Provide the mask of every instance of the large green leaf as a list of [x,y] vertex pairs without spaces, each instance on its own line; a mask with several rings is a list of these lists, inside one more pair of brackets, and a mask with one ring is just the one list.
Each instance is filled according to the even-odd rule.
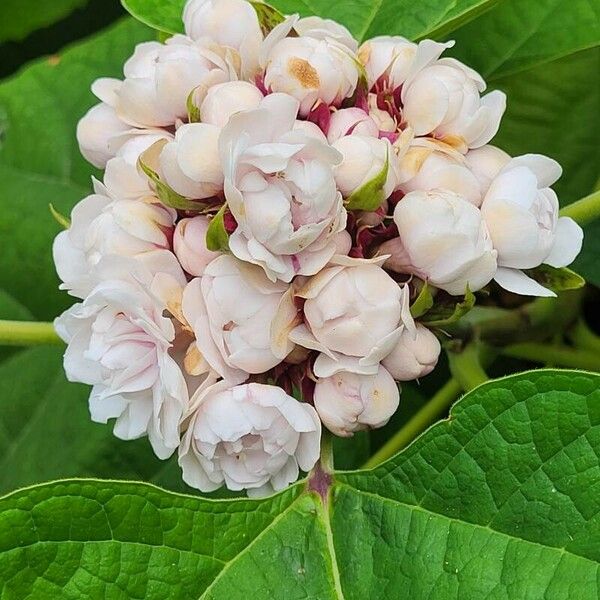
[[19,41],[37,29],[48,26],[64,18],[74,10],[86,4],[88,0],[54,0],[50,2],[35,2],[31,0],[3,0],[0,6],[0,43],[7,41]]
[[93,170],[80,155],[75,136],[76,122],[96,100],[88,89],[92,81],[99,76],[118,76],[135,43],[152,37],[152,32],[129,18],[107,31],[64,52],[58,59],[39,61],[0,85],[0,238],[3,242],[0,258],[0,287],[16,301],[28,308],[35,317],[42,320],[52,318],[71,302],[65,293],[60,294],[51,256],[51,243],[59,228],[47,209],[51,202],[62,214],[68,214],[74,204],[91,191],[90,176]]
[[[378,35],[395,33],[412,39],[449,31],[474,18],[494,5],[499,0],[422,0],[418,2],[411,0],[342,0],[335,2],[328,0],[270,0],[270,4],[287,14],[299,13],[303,16],[316,15],[337,20],[347,26],[360,41]],[[185,0],[122,0],[123,5],[130,13],[143,22],[159,30],[174,33],[183,31],[181,16]]]
[[112,435],[111,427],[91,422],[87,405],[88,387],[67,382],[64,375],[61,349],[53,347],[41,347],[22,351],[7,359],[0,365],[0,494],[42,481],[75,476],[87,476],[146,480],[176,490],[189,490],[182,481],[180,471],[175,459],[164,462],[155,457],[146,439],[129,442],[120,441]]
[[74,480],[47,484],[15,492],[0,501],[0,597],[5,598],[165,598],[229,600],[256,598],[374,599],[481,598],[597,600],[600,590],[600,500],[600,375],[549,370],[511,376],[477,388],[454,406],[450,419],[435,425],[402,453],[373,471],[337,473],[325,502],[301,482],[278,495],[264,500],[213,501],[169,493],[143,483]]
[[454,32],[451,37],[457,41],[453,53],[489,80],[494,79],[532,67],[600,44],[600,3],[594,0],[537,0],[533,1],[513,0],[503,0],[495,8]]

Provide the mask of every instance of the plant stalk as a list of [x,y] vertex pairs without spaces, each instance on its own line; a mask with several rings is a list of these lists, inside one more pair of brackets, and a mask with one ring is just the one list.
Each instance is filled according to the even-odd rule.
[[452,344],[448,344],[446,348],[449,361],[449,365],[452,376],[458,381],[464,391],[468,391],[487,381],[489,379],[482,365],[481,356],[481,349],[478,344],[472,343],[460,349],[453,349]]
[[56,332],[53,323],[45,322],[14,321],[6,320],[0,320],[0,345],[19,346],[39,345],[44,344],[62,345],[63,342]]
[[600,372],[600,355],[596,352],[564,346],[555,346],[532,342],[527,343],[520,343],[507,346],[501,349],[501,353],[506,356],[539,363],[544,363],[549,362],[559,367],[576,368],[598,372]]
[[572,217],[578,224],[583,226],[588,224],[596,219],[600,217],[600,190],[599,190],[565,207],[560,212],[560,216]]
[[426,429],[461,395],[462,387],[456,379],[450,379],[407,423],[374,454],[365,462],[362,468],[373,468],[391,457],[411,442],[418,435]]
[[570,339],[576,347],[582,349],[598,353],[600,354],[600,337],[592,331],[581,317],[568,333]]

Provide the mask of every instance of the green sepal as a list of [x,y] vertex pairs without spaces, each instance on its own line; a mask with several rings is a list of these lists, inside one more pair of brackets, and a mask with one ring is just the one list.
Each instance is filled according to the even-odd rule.
[[163,147],[167,142],[166,140],[160,140],[156,142],[140,155],[138,162],[139,167],[154,185],[157,194],[162,203],[177,210],[181,210],[201,212],[205,206],[201,203],[188,199],[174,191],[173,189],[161,180],[158,174],[150,165],[155,165],[158,161],[158,157]]
[[410,312],[413,318],[417,318],[422,316],[432,308],[434,301],[428,283],[424,282],[422,287],[416,299],[410,307]]
[[51,214],[58,224],[62,226],[65,229],[69,229],[71,225],[71,220],[56,210],[52,203],[49,203],[49,209]]
[[387,178],[389,167],[389,151],[386,155],[386,160],[382,169],[377,175],[354,191],[348,198],[345,203],[346,209],[351,210],[376,211],[385,199],[382,191]]
[[208,250],[218,252],[227,252],[229,249],[229,236],[225,228],[224,221],[224,216],[227,206],[225,203],[210,221],[206,234],[206,245]]
[[196,123],[201,122],[201,115],[199,107],[195,104],[194,100],[194,96],[197,89],[198,88],[194,88],[189,94],[186,100],[186,105],[188,116],[188,123]]
[[422,323],[429,327],[445,327],[454,324],[472,309],[475,304],[476,298],[467,285],[464,298],[461,302],[454,304],[443,304],[438,306],[427,312],[426,316],[422,319]]
[[256,12],[261,29],[265,36],[275,27],[285,20],[285,15],[271,5],[262,2],[254,1],[250,1],[250,3]]
[[557,268],[543,264],[535,268],[524,270],[525,274],[530,277],[543,286],[555,292],[559,292],[579,289],[583,287],[586,282],[584,278],[577,273],[565,267],[561,268]]

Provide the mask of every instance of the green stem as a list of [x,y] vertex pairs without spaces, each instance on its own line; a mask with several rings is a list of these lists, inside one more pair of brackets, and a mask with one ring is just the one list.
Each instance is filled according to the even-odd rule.
[[44,344],[54,344],[61,345],[63,342],[56,333],[52,323],[44,322],[12,321],[6,320],[0,320],[0,345],[18,346],[22,346]]
[[575,346],[581,349],[588,350],[594,352],[600,353],[600,337],[590,329],[583,319],[580,319],[568,333],[569,337]]
[[407,423],[374,454],[366,462],[362,468],[373,468],[391,457],[406,446],[436,420],[459,396],[462,390],[461,385],[454,379],[450,379]]
[[600,190],[599,190],[565,207],[560,211],[560,215],[570,217],[582,226],[587,224],[600,217]]
[[320,462],[323,470],[328,473],[332,473],[334,469],[333,437],[333,435],[329,431],[325,430],[322,432]]
[[508,345],[500,350],[503,355],[515,358],[541,363],[550,362],[557,366],[571,368],[576,368],[600,372],[600,354],[590,351],[577,349],[565,346],[554,346],[545,344],[530,342]]
[[458,382],[464,391],[468,391],[487,381],[489,379],[481,363],[480,348],[478,344],[469,344],[461,349],[454,350],[450,344],[446,347],[451,374]]

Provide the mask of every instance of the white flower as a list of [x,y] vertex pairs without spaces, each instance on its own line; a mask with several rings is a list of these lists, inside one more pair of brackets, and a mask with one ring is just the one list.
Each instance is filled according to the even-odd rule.
[[401,331],[402,325],[402,296],[408,289],[403,289],[377,264],[371,261],[341,257],[335,257],[340,264],[329,267],[310,279],[295,294],[304,299],[304,323],[294,328],[289,335],[290,340],[304,347],[321,351],[313,367],[316,376],[325,377],[344,370],[364,374],[375,374],[378,363],[393,347]]
[[178,193],[189,198],[202,199],[214,196],[223,190],[223,184],[224,178],[219,155],[218,144],[220,129],[214,125],[203,123],[192,123],[183,125],[177,130],[174,140],[165,144],[159,156],[159,168],[165,182]]
[[[96,193],[85,198],[74,207],[71,214],[71,226],[57,235],[53,245],[53,255],[57,272],[63,283],[60,287],[67,290],[73,295],[84,298],[95,284],[93,267],[105,256],[112,254],[124,257],[133,257],[159,249],[170,249],[174,227],[175,211],[164,206],[154,197],[149,195],[141,199],[112,199],[109,195],[109,191],[96,181]],[[111,174],[110,161],[107,174]]]
[[349,31],[346,27],[331,19],[325,19],[315,16],[300,18],[294,25],[294,30],[301,36],[306,36],[318,39],[334,41],[344,46],[353,53],[357,52],[358,46],[358,42],[354,39]]
[[455,59],[443,58],[424,68],[406,82],[402,89],[403,118],[413,129],[416,136],[429,135],[438,138],[464,152],[469,148],[477,148],[487,143],[497,132],[506,104],[505,94],[497,90],[480,97],[486,86],[480,75]]
[[179,463],[182,468],[184,481],[191,486],[205,492],[213,491],[224,484],[231,490],[247,489],[250,496],[263,496],[282,489],[298,478],[299,470],[308,471],[315,465],[320,453],[321,424],[314,408],[287,395],[280,387],[255,383],[230,387],[223,381],[203,391],[195,401],[197,408],[193,414],[179,450]]
[[411,42],[400,36],[379,36],[369,40],[362,44],[358,52],[358,58],[365,68],[369,89],[376,87],[383,91],[393,91],[400,87],[410,76],[439,57],[445,49],[452,46],[454,42],[444,43],[437,43],[430,40],[423,40],[418,44]]
[[346,437],[351,436],[357,431],[384,426],[398,408],[400,395],[399,389],[390,373],[380,365],[375,375],[360,375],[343,371],[329,377],[319,379],[315,385],[314,396],[314,404],[321,421],[335,435]]
[[311,37],[311,29],[305,34],[298,37],[285,37],[294,25],[296,17],[291,18],[274,28],[264,41],[262,63],[265,67],[264,84],[267,89],[273,92],[281,92],[291,95],[299,101],[301,116],[307,116],[319,101],[328,105],[339,106],[344,99],[349,97],[354,93],[358,80],[358,70],[355,57],[346,45],[328,36]]
[[222,127],[226,125],[232,115],[243,110],[250,110],[258,107],[264,96],[257,87],[250,83],[243,81],[233,81],[215,85],[209,88],[204,98],[200,107],[201,122]]
[[235,50],[239,55],[241,62],[244,78],[252,78],[258,66],[258,53],[263,36],[255,9],[250,3],[243,0],[188,0],[183,10],[183,18],[186,34],[195,40],[210,38],[218,44]]
[[[221,255],[205,267],[203,276],[189,282],[183,294],[183,313],[194,332],[199,353],[213,370],[232,383],[240,383],[248,378],[248,373],[262,373],[277,365],[281,360],[271,350],[271,325],[277,312],[280,301],[288,286],[280,282],[274,283],[268,280],[260,268],[237,260],[229,255]],[[287,354],[292,348],[292,343],[287,343]]]
[[197,216],[193,218],[185,218],[180,220],[177,224],[175,231],[173,243],[175,254],[184,270],[191,275],[198,276],[202,275],[207,265],[219,255],[219,253],[208,250],[206,246],[206,235],[209,223],[208,218],[204,216]]
[[207,44],[193,41],[179,34],[168,39],[166,43],[150,42],[138,44],[133,55],[124,65],[125,80],[120,85],[115,84],[114,107],[120,119],[137,127],[171,126],[179,119],[187,119],[187,99],[192,90],[201,85],[207,86],[230,80],[236,76],[231,65],[219,54],[217,49]]
[[77,303],[55,320],[56,331],[68,344],[64,361],[65,371],[69,380],[93,385],[90,400],[90,410],[93,421],[105,423],[111,418],[116,418],[114,434],[121,439],[135,439],[147,434],[158,458],[168,458],[179,444],[179,423],[188,402],[188,391],[181,371],[169,353],[175,333],[172,321],[162,313],[177,304],[186,279],[171,252],[161,250],[147,255],[143,261],[114,256],[105,257],[95,268],[98,283],[82,303]]
[[349,135],[340,138],[333,143],[333,147],[343,156],[342,161],[335,169],[335,180],[338,188],[346,199],[362,186],[378,176],[384,170],[387,161],[387,175],[383,189],[383,195],[386,199],[399,184],[399,167],[397,158],[393,148],[388,140],[362,135]]
[[375,122],[366,112],[359,108],[354,107],[339,110],[334,112],[331,117],[327,134],[328,143],[333,143],[344,136],[352,134],[357,134],[374,137],[378,137],[379,129]]
[[333,166],[341,157],[324,141],[296,128],[297,100],[282,94],[272,94],[264,99],[259,109],[233,115],[228,124],[222,131],[219,143],[222,163],[225,173],[225,195],[230,209],[238,225],[229,238],[229,246],[234,255],[242,260],[260,265],[272,280],[280,279],[289,282],[297,274],[311,275],[324,266],[335,252],[335,234],[345,228],[346,214],[333,177]]
[[384,243],[379,250],[380,254],[392,254],[391,258],[387,260],[386,267],[399,272],[412,273],[453,295],[463,295],[468,285],[471,291],[479,290],[494,277],[497,268],[496,259],[497,253],[493,248],[489,232],[479,210],[461,196],[447,190],[435,190],[427,192],[419,191],[410,192],[395,206],[394,221],[398,227],[399,237]]
[[571,218],[558,216],[559,206],[556,194],[550,187],[560,176],[562,171],[558,162],[542,155],[528,154],[511,160],[505,165],[491,184],[482,204],[481,211],[490,233],[494,247],[497,251],[499,268],[495,278],[499,284],[509,290],[519,294],[553,296],[554,294],[531,279],[520,270],[533,268],[545,263],[555,267],[563,267],[571,263],[581,250],[583,235],[582,229]]
[[491,182],[499,172],[511,159],[509,155],[501,149],[491,145],[487,145],[468,151],[464,158],[466,163],[469,168],[478,181],[484,196],[489,188]]
[[438,189],[443,189],[451,191],[461,196],[477,207],[481,205],[483,193],[487,190],[482,188],[480,181],[468,166],[463,155],[445,144],[440,144],[428,138],[416,138],[400,161],[400,189],[406,193],[413,191],[428,191]]
[[404,329],[394,349],[383,359],[382,363],[388,370],[393,378],[398,381],[408,381],[418,379],[430,373],[437,364],[441,349],[440,343],[435,335],[429,329],[418,323],[413,327],[408,327]]

